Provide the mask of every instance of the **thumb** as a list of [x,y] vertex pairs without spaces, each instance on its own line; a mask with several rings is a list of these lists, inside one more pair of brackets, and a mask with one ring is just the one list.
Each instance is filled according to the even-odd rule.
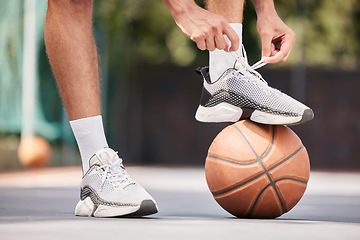
[[238,50],[239,46],[239,36],[237,34],[229,24],[228,27],[225,28],[223,32],[226,36],[228,40],[227,43],[230,41],[230,45],[228,51],[234,51]]

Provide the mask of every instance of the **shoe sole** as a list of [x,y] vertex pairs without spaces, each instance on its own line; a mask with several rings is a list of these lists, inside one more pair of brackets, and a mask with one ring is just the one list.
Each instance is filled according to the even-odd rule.
[[227,122],[236,122],[243,118],[248,118],[252,121],[263,124],[280,125],[295,125],[304,123],[313,119],[314,117],[313,111],[309,108],[304,110],[303,116],[294,117],[290,117],[272,114],[264,112],[257,110],[253,110],[249,113],[245,113],[243,109],[224,102],[212,107],[206,107],[199,105],[195,117],[197,121],[202,122],[212,123]]
[[154,214],[158,212],[158,208],[155,202],[151,200],[143,200],[140,205],[136,206],[114,206],[100,205],[96,206],[92,201],[90,197],[88,197],[83,200],[80,200],[76,206],[75,211],[75,216],[94,217],[104,218],[109,217],[140,217],[149,215]]

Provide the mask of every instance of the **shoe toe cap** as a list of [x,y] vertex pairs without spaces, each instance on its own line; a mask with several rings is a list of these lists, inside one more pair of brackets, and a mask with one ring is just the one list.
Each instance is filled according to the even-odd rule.
[[302,117],[301,121],[298,123],[304,123],[313,119],[314,117],[314,113],[312,109],[308,108],[309,109],[305,109],[303,114]]

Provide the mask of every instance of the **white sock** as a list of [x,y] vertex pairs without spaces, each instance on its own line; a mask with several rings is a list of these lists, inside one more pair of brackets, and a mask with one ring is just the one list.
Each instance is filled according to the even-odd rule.
[[[227,69],[235,67],[234,66],[235,60],[233,56],[229,53],[222,50],[217,49],[209,52],[209,64],[210,78],[211,82],[215,82]],[[239,38],[239,48],[237,51],[241,57],[242,36],[242,24],[240,23],[230,23],[230,25],[235,31],[238,34]]]
[[84,175],[88,171],[89,167],[89,159],[98,151],[108,146],[105,136],[101,114],[97,116],[91,117],[70,121],[70,124],[76,139],[79,149],[82,161],[83,171]]

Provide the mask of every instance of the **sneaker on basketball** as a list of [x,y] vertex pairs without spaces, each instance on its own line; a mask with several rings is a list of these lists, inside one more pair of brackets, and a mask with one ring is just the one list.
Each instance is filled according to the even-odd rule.
[[96,153],[89,161],[90,168],[83,177],[81,184],[80,200],[77,205],[74,214],[78,216],[101,217],[131,216],[138,217],[157,213],[158,209],[155,201],[143,187],[130,178],[122,163],[122,159],[118,156],[116,152],[109,148],[104,148]]
[[204,82],[201,97],[200,104],[197,110],[195,117],[199,122],[235,122],[241,119],[249,118],[252,121],[265,124],[280,125],[293,125],[303,123],[313,119],[314,115],[312,110],[308,107],[296,100],[274,88],[270,87],[260,74],[255,70],[266,64],[261,61],[251,66],[248,63],[244,47],[241,56],[236,56],[234,68],[229,68],[215,81],[211,81],[208,67],[200,68],[196,70],[203,76]]

